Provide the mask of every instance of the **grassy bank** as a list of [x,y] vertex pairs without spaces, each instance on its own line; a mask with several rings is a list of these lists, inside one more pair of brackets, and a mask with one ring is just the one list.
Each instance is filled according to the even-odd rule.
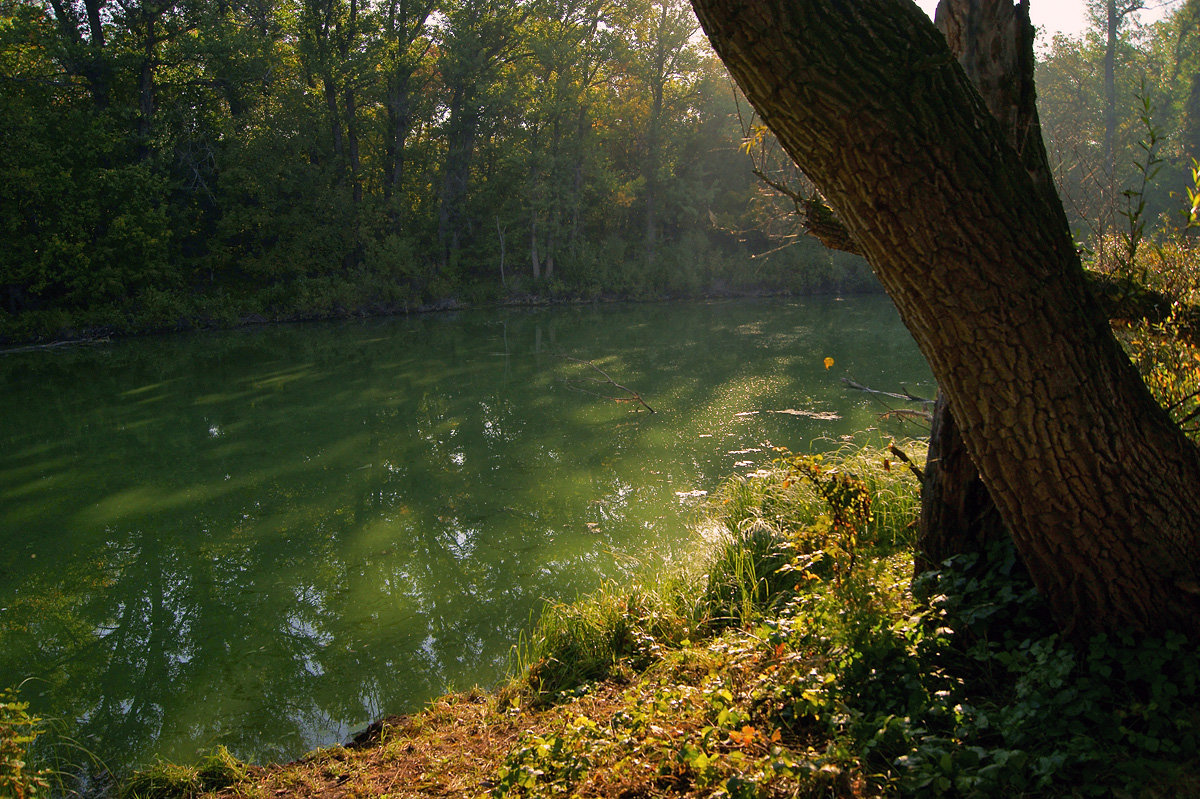
[[[516,678],[498,690],[445,696],[420,713],[382,720],[351,746],[320,750],[293,764],[264,767],[243,765],[220,750],[195,769],[164,765],[136,775],[122,785],[123,797],[522,797],[1065,796],[1200,796],[1195,737],[1200,721],[1200,653],[1180,640],[1095,639],[1081,646],[1060,640],[1010,548],[958,559],[912,581],[910,556],[918,481],[886,451],[866,448],[824,459],[782,453],[770,468],[732,479],[712,498],[701,523],[711,546],[690,571],[636,585],[613,585],[579,602],[549,606],[531,637],[520,645]],[[919,445],[902,445],[919,462]]]

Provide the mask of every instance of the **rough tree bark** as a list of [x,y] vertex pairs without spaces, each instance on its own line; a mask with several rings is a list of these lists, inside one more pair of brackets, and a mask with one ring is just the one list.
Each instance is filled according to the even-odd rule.
[[[1032,180],[1043,190],[1052,187],[1053,178],[1045,152],[1036,105],[1033,45],[1035,32],[1029,20],[1028,0],[1015,4],[1010,0],[940,0],[934,22],[945,36],[948,45],[1000,127],[1007,142],[1015,148]],[[922,494],[920,533],[916,550],[916,571],[921,572],[956,554],[983,550],[989,542],[1008,535],[997,508],[970,457],[945,395],[940,390],[933,414]]]
[[1052,192],[1034,182],[934,26],[910,0],[692,0],[713,45],[768,125],[825,196],[874,268],[943,387],[968,448],[1031,575],[1066,632],[1177,629],[1200,639],[1200,453],[1158,407],[1111,333],[1104,314],[1088,291],[1060,203]]

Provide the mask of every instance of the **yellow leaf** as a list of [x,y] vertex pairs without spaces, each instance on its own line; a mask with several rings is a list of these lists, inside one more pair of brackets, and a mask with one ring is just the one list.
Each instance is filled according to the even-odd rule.
[[827,370],[833,366],[835,362],[833,358],[826,356],[823,361],[825,369]]
[[756,731],[754,727],[746,725],[739,731],[734,731],[730,732],[729,737],[734,744],[744,746],[752,743],[756,735]]

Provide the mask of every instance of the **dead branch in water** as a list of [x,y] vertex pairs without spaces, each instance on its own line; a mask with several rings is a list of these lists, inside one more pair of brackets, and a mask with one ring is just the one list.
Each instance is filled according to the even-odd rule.
[[[914,395],[901,385],[904,394],[873,389],[848,378],[843,377],[842,382],[848,387],[871,395],[888,410],[878,418],[883,419],[892,418],[931,426],[933,417],[931,409],[934,404],[933,400]],[[906,409],[894,408],[884,399],[885,397],[919,404],[925,407],[919,409]]]
[[69,346],[91,344],[107,343],[111,340],[107,337],[98,337],[100,338],[76,339],[58,341],[42,344],[36,344],[0,349],[0,355],[12,354],[26,352],[53,349]]
[[932,424],[932,414],[928,411],[909,409],[894,409],[888,411],[881,415],[880,419],[894,418],[911,421],[920,421],[928,424]]
[[842,378],[842,382],[849,387],[853,389],[876,395],[885,396],[897,399],[932,405],[934,400],[917,396],[912,394],[905,388],[903,394],[883,391],[874,389],[847,378]]
[[601,385],[609,385],[624,392],[630,396],[614,396],[600,393],[583,388],[570,380],[565,381],[575,390],[617,402],[637,402],[651,413],[656,413],[655,409],[650,406],[641,396],[638,392],[613,380],[610,375],[591,361],[579,359],[568,356],[562,356],[567,360],[588,366],[601,375],[603,379],[595,378],[588,378],[589,382]]

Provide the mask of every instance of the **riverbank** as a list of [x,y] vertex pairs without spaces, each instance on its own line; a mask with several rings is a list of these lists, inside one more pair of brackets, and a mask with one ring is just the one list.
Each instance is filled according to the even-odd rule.
[[[468,302],[452,297],[417,305],[370,302],[349,308],[339,305],[327,308],[272,311],[266,316],[256,311],[241,314],[235,309],[216,314],[179,315],[172,323],[164,325],[160,320],[144,321],[139,314],[99,313],[99,323],[67,324],[50,329],[40,320],[5,320],[0,326],[0,353],[53,348],[78,344],[102,343],[116,337],[178,333],[199,330],[227,330],[267,325],[413,315],[493,308],[549,307],[570,305],[763,298],[801,296],[790,290],[749,289],[744,291],[720,291],[691,294],[634,295],[604,294],[593,296],[566,294],[547,295],[525,294],[509,295],[500,300]],[[878,287],[864,286],[851,293],[882,293]],[[823,293],[813,291],[802,296],[815,296]],[[54,324],[62,324],[62,319],[55,319]]]
[[[916,511],[917,480],[888,452],[872,448],[825,460],[782,453],[770,468],[732,479],[711,499],[706,516],[715,544],[694,571],[636,585],[614,585],[576,604],[550,606],[524,647],[517,677],[494,692],[471,691],[441,698],[420,713],[382,720],[348,746],[325,749],[286,765],[246,766],[219,751],[200,768],[158,767],[125,781],[122,797],[365,797],[952,796],[1183,796],[1200,794],[1195,732],[1200,728],[1200,653],[1180,640],[1096,639],[1083,646],[1061,641],[1009,547],[949,562],[940,570],[911,581],[911,538]],[[902,445],[909,455],[920,461],[917,444]]]
[[121,300],[71,306],[48,303],[14,312],[0,306],[0,347],[204,329],[225,329],[262,324],[424,313],[472,308],[774,296],[874,293],[881,291],[866,263],[856,257],[824,251],[808,243],[795,254],[783,253],[757,262],[751,253],[696,256],[704,263],[703,274],[669,272],[642,276],[642,280],[592,280],[583,274],[571,280],[531,281],[515,275],[503,284],[496,282],[416,285],[365,272],[294,279],[261,285],[248,284],[203,291],[144,289]]

